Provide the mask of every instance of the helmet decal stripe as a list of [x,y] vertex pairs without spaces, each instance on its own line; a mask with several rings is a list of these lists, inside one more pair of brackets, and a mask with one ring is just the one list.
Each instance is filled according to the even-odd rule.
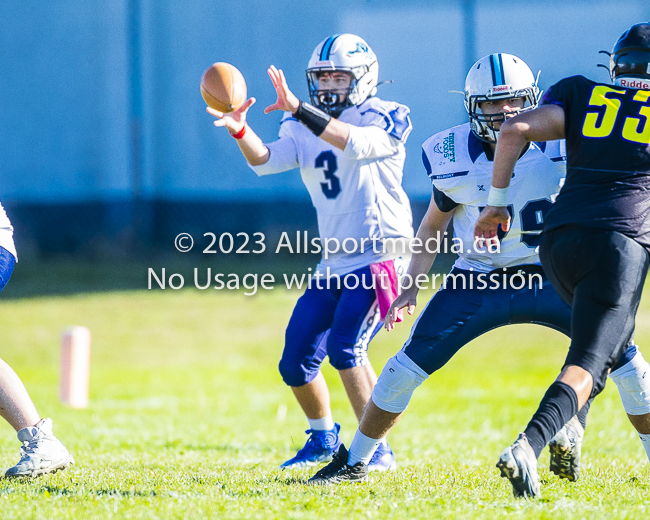
[[323,46],[322,51],[321,49],[320,60],[323,61],[329,59],[331,48],[334,42],[340,35],[340,34],[330,36]]
[[500,73],[501,83],[500,81],[501,86],[506,84],[503,63],[502,55],[500,52],[498,55],[498,65]]
[[495,56],[494,54],[490,56],[490,62],[493,86],[494,86],[498,85],[496,78],[495,69]]
[[502,56],[499,52],[499,54],[494,54],[490,56],[490,60],[492,76],[493,85],[496,86],[505,84],[505,79],[503,65]]

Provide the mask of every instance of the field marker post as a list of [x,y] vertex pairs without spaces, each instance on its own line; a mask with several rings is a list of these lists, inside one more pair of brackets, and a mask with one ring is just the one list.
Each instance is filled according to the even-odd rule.
[[90,368],[91,333],[88,328],[80,326],[73,326],[64,330],[62,335],[61,356],[60,400],[73,408],[86,408],[88,404]]

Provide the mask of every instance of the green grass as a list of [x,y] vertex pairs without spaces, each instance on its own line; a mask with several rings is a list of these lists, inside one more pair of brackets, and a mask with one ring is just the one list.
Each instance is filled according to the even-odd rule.
[[[367,483],[324,489],[307,488],[303,483],[314,471],[283,472],[276,468],[304,443],[307,423],[276,370],[282,347],[284,328],[299,293],[278,289],[251,297],[224,291],[132,291],[6,299],[1,304],[2,356],[21,375],[41,414],[55,418],[55,431],[78,461],[70,470],[29,482],[0,480],[0,518],[346,518],[535,518],[642,518],[650,513],[650,473],[647,458],[621,407],[616,389],[611,382],[592,407],[583,452],[583,476],[576,484],[558,480],[547,471],[547,451],[540,457],[543,499],[528,503],[513,500],[509,483],[499,477],[494,465],[501,450],[517,437],[561,365],[569,341],[558,333],[536,326],[516,326],[499,329],[473,342],[416,392],[410,407],[389,437],[400,464],[396,472],[372,476]],[[58,363],[60,330],[70,325],[87,325],[93,332],[91,404],[87,410],[72,410],[58,403]],[[337,374],[328,365],[323,372],[330,385],[334,418],[343,424],[343,441],[349,443],[357,426]],[[381,332],[371,346],[371,359],[378,370],[402,344],[413,322],[411,318],[391,333]],[[13,431],[4,421],[0,425],[0,465],[9,466],[17,462],[18,444]],[[645,299],[638,317],[637,341],[643,346],[650,344],[650,298]],[[421,295],[421,305],[431,293]]]

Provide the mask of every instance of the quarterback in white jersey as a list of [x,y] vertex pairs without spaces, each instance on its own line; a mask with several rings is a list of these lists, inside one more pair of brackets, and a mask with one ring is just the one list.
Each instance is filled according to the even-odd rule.
[[346,247],[348,251],[356,247],[356,253],[346,253],[342,249],[322,260],[318,268],[324,275],[328,266],[331,274],[344,275],[362,267],[403,256],[399,248],[395,251],[383,246],[385,238],[406,239],[413,237],[412,219],[409,201],[401,185],[405,158],[404,144],[411,130],[408,108],[400,104],[371,97],[360,104],[344,109],[337,120],[348,124],[349,134],[344,150],[340,150],[316,136],[290,113],[285,114],[281,122],[278,141],[266,144],[270,154],[269,160],[262,165],[249,165],[257,175],[275,174],[299,167],[302,179],[309,192],[313,204],[317,212],[320,239],[334,240],[339,244],[350,241]]
[[[500,237],[501,251],[490,252],[474,245],[474,228],[480,212],[488,203],[494,153],[500,125],[507,118],[536,106],[539,93],[534,75],[522,60],[507,54],[493,54],[480,59],[467,74],[465,100],[470,122],[435,134],[423,144],[423,163],[434,187],[430,205],[416,236],[424,243],[432,237],[442,234],[453,218],[454,240],[461,239],[463,247],[451,272],[453,285],[447,280],[429,302],[418,318],[405,345],[384,367],[348,452],[342,446],[331,464],[319,471],[309,482],[315,484],[337,483],[343,480],[362,480],[367,474],[367,464],[375,450],[406,408],[415,389],[433,373],[443,367],[460,348],[479,336],[497,327],[519,323],[532,323],[547,326],[571,336],[571,310],[558,296],[542,270],[537,249],[545,216],[561,187],[565,174],[565,141],[531,143],[516,163],[507,202],[512,219],[510,230]],[[650,384],[643,377],[650,367],[634,344],[630,343],[628,349],[610,375],[618,387],[627,414],[643,416],[650,414]],[[576,480],[579,475],[580,450],[590,401],[558,433],[549,444],[551,455],[550,470],[561,477]],[[386,319],[387,330],[394,328],[393,313],[404,306],[413,314],[419,287],[414,284],[395,299]],[[429,272],[436,255],[434,250],[414,254],[408,273],[412,279]],[[483,283],[495,279],[498,284]]]
[[[271,66],[268,72],[278,95],[276,103],[266,108],[266,113],[276,110],[285,111],[277,141],[265,145],[246,123],[246,113],[255,100],[248,100],[231,115],[208,109],[217,119],[214,125],[227,127],[254,172],[261,176],[298,168],[316,209],[321,243],[325,253],[316,271],[319,275],[298,301],[286,331],[284,349],[279,369],[285,383],[291,387],[309,422],[308,440],[295,456],[282,464],[282,468],[299,468],[329,461],[340,445],[339,424],[333,421],[329,405],[329,392],[319,367],[326,356],[339,372],[356,415],[360,419],[377,379],[367,357],[368,344],[380,328],[387,310],[398,292],[398,277],[405,271],[408,260],[406,244],[413,236],[410,203],[401,186],[405,156],[404,145],[411,130],[409,109],[402,105],[375,97],[378,75],[377,59],[367,43],[353,34],[329,36],[316,47],[309,62],[307,73],[311,104],[302,102],[289,90],[282,71]],[[375,453],[369,468],[377,470],[391,469],[395,464],[394,454],[385,442]],[[371,283],[381,276],[386,283]]]
[[[17,432],[17,436],[22,445],[20,461],[5,472],[5,478],[20,477],[34,477],[66,468],[75,461],[60,441],[52,434],[52,419],[41,419],[25,387],[16,373],[7,363],[0,359],[0,414]],[[12,274],[17,258],[13,237],[13,227],[4,209],[0,203],[0,292],[4,289]]]

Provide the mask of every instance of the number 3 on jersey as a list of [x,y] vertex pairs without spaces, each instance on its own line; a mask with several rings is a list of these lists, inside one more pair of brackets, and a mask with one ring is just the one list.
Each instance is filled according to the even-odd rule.
[[336,155],[330,150],[327,150],[318,155],[315,161],[315,168],[324,168],[324,175],[327,182],[322,182],[321,187],[324,194],[328,199],[333,199],[337,197],[341,190],[340,180],[335,174],[338,168]]

